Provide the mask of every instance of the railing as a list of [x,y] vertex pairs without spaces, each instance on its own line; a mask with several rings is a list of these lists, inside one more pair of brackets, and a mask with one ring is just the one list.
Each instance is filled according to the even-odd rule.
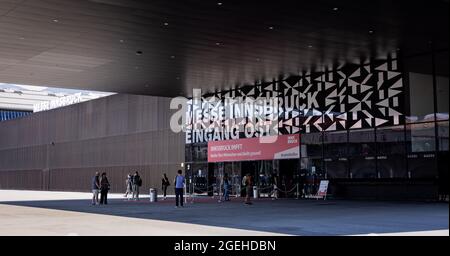
[[[269,198],[273,198],[275,199],[279,197],[280,191],[284,196],[293,195],[298,199],[301,197],[304,198],[317,198],[317,194],[318,185],[312,185],[304,184],[302,189],[300,184],[296,184],[289,189],[282,189],[274,185],[263,187],[258,187],[258,191],[270,190],[270,192],[264,193]],[[216,184],[208,185],[205,190],[205,186],[200,187],[196,187],[195,184],[190,184],[189,192],[185,186],[185,195],[186,193],[185,201],[193,203],[195,199],[212,193],[212,198],[217,198],[220,202],[223,197],[223,187]],[[230,185],[229,196],[237,198],[240,197],[241,192],[247,188],[237,184],[232,184],[234,185]]]

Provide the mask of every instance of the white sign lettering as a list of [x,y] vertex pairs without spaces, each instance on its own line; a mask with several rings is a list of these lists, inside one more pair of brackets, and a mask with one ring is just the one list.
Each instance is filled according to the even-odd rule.
[[37,112],[44,111],[57,108],[74,104],[82,102],[82,94],[80,93],[76,93],[76,94],[64,97],[58,98],[58,99],[46,102],[42,102],[34,105],[33,108],[33,112]]

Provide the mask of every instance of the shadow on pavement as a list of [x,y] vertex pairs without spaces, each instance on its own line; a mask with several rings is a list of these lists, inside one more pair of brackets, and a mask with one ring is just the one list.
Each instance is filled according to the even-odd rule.
[[147,199],[139,201],[129,201],[122,199],[110,199],[108,205],[91,205],[89,199],[83,200],[29,201],[13,202],[0,202],[1,204],[32,207],[126,217],[157,220],[231,228],[279,233],[293,235],[351,235],[375,233],[379,234],[384,233],[407,232],[448,229],[449,225],[449,211],[448,204],[434,203],[345,201],[337,200],[329,200],[325,201],[285,199],[276,200],[262,199],[254,200],[254,205],[244,205],[242,197],[231,201],[219,203],[217,199],[207,198],[196,198],[193,203],[187,203],[184,208],[175,209],[174,198],[168,200],[151,203]]

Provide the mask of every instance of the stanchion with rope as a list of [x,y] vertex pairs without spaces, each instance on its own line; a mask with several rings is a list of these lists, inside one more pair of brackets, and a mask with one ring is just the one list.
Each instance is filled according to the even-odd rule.
[[[297,193],[297,200],[299,197],[299,186],[298,182],[295,186],[288,190],[283,190],[279,188],[275,185],[263,188],[258,188],[259,191],[273,187],[273,191],[270,195],[277,199],[278,199],[277,191],[280,192],[284,193],[286,195],[292,194],[293,191],[297,189],[297,191],[293,193]],[[213,192],[213,196],[211,197],[215,198],[215,188],[214,190],[215,185],[208,186],[205,191],[199,188],[196,188],[194,184],[193,184],[191,193],[189,193],[189,199],[190,203],[194,203],[195,201],[196,195],[195,191],[199,191],[201,193],[206,193]],[[218,190],[219,202],[221,202],[221,192],[219,191]],[[241,187],[239,192],[241,192],[246,189],[244,188],[246,187]],[[237,193],[235,197],[240,197],[239,194],[241,193]],[[185,203],[188,203],[187,196],[185,199]],[[185,188],[186,190],[186,185]]]
[[276,188],[276,185],[270,185],[272,186],[263,187],[259,187],[257,188],[258,190],[259,195],[261,195],[261,191],[264,191],[268,189],[272,188],[272,191],[266,194],[270,195],[269,196],[269,197],[273,195]]
[[279,199],[278,198],[277,192],[281,192],[285,194],[286,195],[291,194],[296,188],[297,190],[297,192],[293,192],[297,194],[297,200],[299,197],[299,187],[300,187],[298,183],[291,188],[293,189],[285,190],[279,189],[277,185],[270,186],[262,188],[258,188],[259,191],[264,190],[269,188],[273,188],[272,192],[268,194],[271,196],[275,199]]
[[[206,189],[208,190],[203,190],[195,187],[194,183],[193,186],[193,191],[191,193],[190,200],[191,198],[191,203],[194,203],[195,196],[196,194],[195,192],[196,190],[202,192],[200,193],[205,193],[214,192],[214,188],[211,190],[208,189],[214,187],[214,185],[208,186]],[[214,199],[214,194],[213,197]]]
[[295,185],[292,189],[288,190],[284,190],[278,189],[278,191],[280,191],[286,194],[290,194],[291,193],[296,189],[297,185]]

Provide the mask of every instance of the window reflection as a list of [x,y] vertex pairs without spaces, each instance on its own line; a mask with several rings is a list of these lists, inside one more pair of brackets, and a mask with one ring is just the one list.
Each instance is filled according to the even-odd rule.
[[427,152],[435,151],[435,138],[434,121],[429,123],[425,123],[411,124],[406,125],[406,133],[408,153]]
[[353,178],[376,178],[375,161],[375,134],[374,129],[362,129],[360,130],[351,130],[349,134],[349,146],[350,168],[350,176]]
[[437,93],[436,91],[437,99],[437,120],[449,120],[449,51],[437,53],[435,58],[436,62],[435,67],[436,65],[436,85]]
[[203,144],[193,144],[192,147],[193,161],[207,161],[207,144],[205,143]]
[[439,122],[438,125],[438,129],[439,147],[439,151],[449,151],[449,122],[447,121],[445,122]]
[[347,156],[347,131],[340,131],[336,132],[324,133],[324,153],[326,158],[330,157],[334,158],[345,157]]
[[375,136],[374,129],[363,129],[361,130],[351,130],[349,134],[349,155],[352,156],[371,156],[375,155]]
[[432,69],[432,55],[423,55],[416,57],[405,59],[405,69],[409,82],[409,98],[407,102],[409,102],[409,109],[406,110],[406,122],[411,123],[430,121],[434,120],[433,82]]
[[380,178],[405,178],[407,177],[405,153],[405,147],[404,126],[396,126],[390,127],[379,128],[376,130],[377,148],[377,170]]
[[405,147],[404,126],[393,126],[395,127],[390,127],[378,128],[376,132],[377,144],[377,149],[378,155],[382,155],[403,154],[405,153]]
[[322,134],[320,133],[313,133],[309,134],[302,134],[301,137],[301,156],[304,157],[322,157]]

